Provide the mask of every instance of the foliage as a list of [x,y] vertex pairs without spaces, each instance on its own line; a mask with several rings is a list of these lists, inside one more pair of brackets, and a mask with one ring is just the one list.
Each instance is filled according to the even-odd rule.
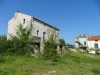
[[33,46],[31,45],[31,41],[33,41],[33,37],[30,36],[30,28],[29,27],[25,27],[21,24],[17,25],[16,31],[16,35],[14,36],[10,34],[10,39],[13,43],[13,47],[9,49],[12,51],[10,52],[12,52],[23,55],[28,56],[30,55],[30,50],[33,50]]
[[8,45],[7,43],[6,36],[0,36],[0,53],[4,53],[7,49]]
[[100,69],[99,68],[97,69],[93,69],[91,70],[95,75],[99,75],[100,73]]
[[45,40],[44,43],[44,47],[43,58],[46,60],[57,61],[57,60],[59,57],[57,50],[57,44],[58,46],[57,42],[57,38],[58,38],[55,31],[51,32],[51,34],[48,38],[48,40]]
[[47,61],[45,61],[39,58],[30,57],[26,57],[18,55],[19,56],[15,55],[17,56],[13,55],[0,55],[0,75],[100,75],[100,56],[98,55],[91,55],[90,57],[90,54],[82,53],[78,53],[78,52],[76,53],[72,52],[69,48],[68,50],[68,54],[64,56],[59,58],[57,62],[53,62],[51,63]]
[[62,38],[63,39],[59,39],[60,44],[66,45],[66,43],[64,39]]

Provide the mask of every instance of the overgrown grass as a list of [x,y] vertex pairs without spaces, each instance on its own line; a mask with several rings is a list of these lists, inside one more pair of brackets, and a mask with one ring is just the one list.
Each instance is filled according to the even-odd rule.
[[92,55],[84,53],[79,53],[81,52],[74,53],[69,50],[66,52],[68,52],[65,56],[60,58],[58,61],[59,62],[55,62],[45,61],[41,59],[32,57],[26,57],[15,55],[0,55],[0,75],[47,75],[45,74],[54,75],[99,75],[100,73],[100,65],[99,67],[100,62],[100,58],[99,58],[100,56],[98,55]]

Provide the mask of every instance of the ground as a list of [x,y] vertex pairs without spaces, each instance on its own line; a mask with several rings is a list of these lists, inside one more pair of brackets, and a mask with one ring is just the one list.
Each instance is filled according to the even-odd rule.
[[78,52],[74,52],[68,49],[67,53],[68,52],[64,57],[59,58],[58,62],[52,62],[43,60],[43,59],[31,57],[18,56],[12,55],[0,55],[0,75],[99,75],[100,73],[100,55],[92,55],[87,53],[76,51]]

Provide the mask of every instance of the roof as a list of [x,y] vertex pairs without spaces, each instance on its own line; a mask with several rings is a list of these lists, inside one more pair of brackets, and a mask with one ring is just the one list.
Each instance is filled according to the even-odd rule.
[[32,16],[33,18],[34,19],[35,19],[43,23],[48,26],[53,28],[59,30],[59,29],[43,21],[37,18]]
[[87,39],[90,40],[100,40],[100,36],[91,36]]
[[88,34],[84,34],[82,35],[78,35],[74,38],[88,38],[89,35]]
[[87,38],[87,36],[78,36],[75,38]]
[[[48,26],[53,28],[59,31],[59,29],[43,21],[37,18],[32,16],[33,18],[34,19],[35,19],[43,23]],[[21,12],[17,11],[15,11],[19,13]],[[26,13],[26,15],[27,15],[27,14]],[[29,14],[29,16],[30,16],[30,15]]]

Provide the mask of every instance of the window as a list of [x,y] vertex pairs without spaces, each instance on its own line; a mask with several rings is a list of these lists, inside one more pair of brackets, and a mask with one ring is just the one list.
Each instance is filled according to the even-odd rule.
[[37,30],[37,36],[39,34],[39,30]]
[[94,48],[98,48],[98,43],[95,43],[94,46]]
[[86,46],[86,41],[84,41],[84,46]]
[[45,34],[47,33],[43,32],[43,41],[45,41]]
[[25,19],[23,19],[23,24],[25,24]]
[[95,40],[95,42],[98,42],[98,40]]

